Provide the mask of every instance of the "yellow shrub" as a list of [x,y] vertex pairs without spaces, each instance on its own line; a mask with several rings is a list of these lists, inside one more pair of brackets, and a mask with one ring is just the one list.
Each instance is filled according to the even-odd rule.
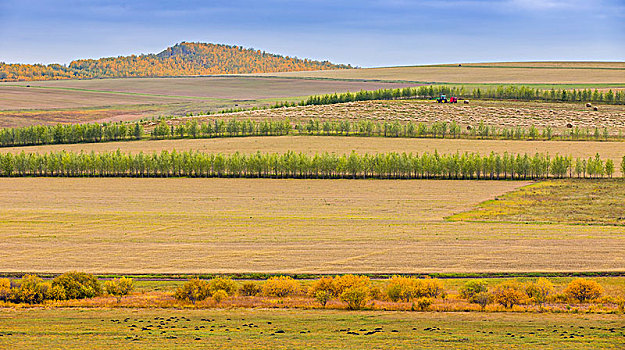
[[244,296],[255,296],[261,293],[262,292],[262,288],[257,283],[249,281],[245,282],[244,282],[240,290],[240,294]]
[[415,298],[435,298],[440,295],[443,290],[442,283],[437,279],[425,278],[427,279],[419,279],[412,277],[393,276],[389,281],[387,288],[387,296],[393,301],[397,301],[401,300],[405,301],[409,301]]
[[196,278],[188,281],[176,290],[174,297],[179,300],[186,301],[191,301],[194,305],[196,301],[201,301],[207,299],[210,295],[210,291],[208,282]]
[[286,276],[278,276],[269,278],[264,284],[263,287],[263,291],[264,295],[268,296],[272,296],[283,297],[295,294],[299,291],[300,286],[299,282],[290,277]]
[[8,301],[9,298],[11,293],[11,284],[9,279],[0,279],[0,301]]
[[314,298],[317,292],[324,291],[329,292],[332,297],[338,297],[346,290],[353,287],[362,287],[369,288],[371,284],[370,279],[366,276],[350,275],[337,276],[333,277],[324,277],[313,282],[307,293]]
[[523,287],[520,283],[513,281],[508,281],[500,284],[495,287],[492,293],[493,297],[493,301],[502,305],[507,308],[510,308],[525,301],[526,295]]
[[418,280],[419,282],[417,285],[417,297],[423,297],[434,298],[438,297],[443,290],[442,282],[437,279],[427,278],[422,280]]
[[348,274],[350,275],[336,276],[334,280],[333,296],[339,296],[349,288],[365,288],[369,289],[371,284],[369,277],[363,276],[354,275]]
[[603,293],[603,288],[595,281],[590,280],[582,278],[578,278],[569,283],[568,287],[563,291],[567,296],[578,301],[583,302],[593,300],[599,298]]
[[238,285],[232,279],[225,277],[219,277],[209,281],[209,285],[210,293],[213,294],[221,290],[225,291],[227,295],[234,295],[238,289]]
[[404,301],[409,301],[416,297],[417,287],[417,279],[412,277],[393,276],[389,281],[387,285],[386,291],[388,298],[392,301],[396,302],[401,300]]
[[121,277],[123,278],[114,279],[107,281],[104,284],[105,290],[107,293],[116,297],[119,303],[124,296],[130,294],[134,288],[134,284],[132,278]]
[[350,310],[356,310],[361,309],[369,298],[369,287],[361,286],[353,286],[355,287],[350,287],[343,291],[340,296],[340,300],[346,302]]
[[220,289],[213,293],[213,299],[218,303],[219,303],[225,299],[228,298],[228,294],[225,290],[221,289]]
[[334,278],[328,276],[314,281],[310,287],[309,286],[308,293],[310,297],[315,297],[318,292],[326,292],[335,297],[334,292]]
[[537,281],[528,283],[525,290],[528,297],[536,304],[541,305],[546,302],[553,293],[554,289],[553,284],[548,280],[544,278],[539,278]]

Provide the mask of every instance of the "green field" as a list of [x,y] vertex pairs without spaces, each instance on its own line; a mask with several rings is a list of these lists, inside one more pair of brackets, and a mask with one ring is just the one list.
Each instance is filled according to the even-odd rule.
[[34,309],[0,310],[1,331],[0,346],[14,349],[47,348],[176,348],[216,348],[319,349],[388,348],[401,349],[428,348],[499,349],[504,344],[511,349],[539,348],[544,349],[598,349],[617,348],[623,344],[625,329],[625,322],[620,315],[593,315],[496,313],[492,314],[474,313],[358,312],[253,309],[243,310],[107,309]]
[[493,200],[484,203],[474,210],[452,216],[451,220],[525,222],[585,224],[595,225],[599,224],[625,226],[625,208],[621,205],[625,200],[625,182],[619,179],[613,181],[585,180],[568,180],[540,182],[506,194]]

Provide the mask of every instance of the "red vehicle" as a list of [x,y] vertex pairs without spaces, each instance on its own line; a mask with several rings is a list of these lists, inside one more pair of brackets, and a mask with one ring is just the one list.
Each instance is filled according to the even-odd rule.
[[437,103],[457,103],[458,101],[457,97],[450,97],[448,100],[446,96],[447,95],[440,95],[440,97],[436,99]]

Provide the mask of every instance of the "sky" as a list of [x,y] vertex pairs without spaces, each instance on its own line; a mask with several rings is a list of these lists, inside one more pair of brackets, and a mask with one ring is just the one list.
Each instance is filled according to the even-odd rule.
[[0,0],[0,63],[67,63],[80,58],[95,58],[158,52],[179,42],[206,42],[239,45],[285,55],[324,60],[365,67],[467,62],[573,60],[625,61],[625,0],[427,0],[419,1],[397,0],[253,0],[180,1],[170,0],[55,0]]

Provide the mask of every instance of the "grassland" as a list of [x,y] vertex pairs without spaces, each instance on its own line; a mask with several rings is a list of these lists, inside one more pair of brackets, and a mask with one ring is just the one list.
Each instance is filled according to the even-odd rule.
[[[106,347],[143,348],[260,348],[283,349],[316,348],[320,349],[387,348],[402,349],[451,347],[456,348],[495,349],[504,344],[511,349],[539,348],[544,349],[596,349],[617,348],[622,344],[624,321],[620,315],[584,315],[548,314],[537,317],[531,314],[483,314],[475,313],[353,312],[301,310],[224,310],[102,309],[98,310],[78,309],[20,309],[14,310],[0,310],[1,333],[0,346],[16,349],[41,348],[102,348]],[[369,335],[363,334],[377,328],[379,332]]]
[[1,181],[0,213],[0,249],[4,271],[61,272],[78,268],[88,272],[143,273],[261,272],[384,273],[542,271],[621,271],[623,266],[622,253],[625,246],[621,227],[528,224],[514,223],[448,222],[445,217],[468,210],[480,203],[526,184],[522,182],[437,181],[289,180],[225,179],[114,179],[14,178]]
[[406,84],[369,82],[317,81],[294,79],[264,79],[248,77],[198,77],[196,78],[150,78],[116,79],[72,80],[8,83],[0,83],[0,127],[24,126],[24,125],[105,121],[133,120],[155,115],[184,114],[188,112],[213,111],[232,108],[248,108],[272,104],[277,100],[290,100],[298,101],[308,95],[350,91],[369,90],[407,86]]
[[625,201],[625,184],[622,180],[608,181],[598,181],[563,180],[559,181],[546,181],[527,186],[499,197],[495,200],[487,201],[474,210],[453,216],[452,220],[487,221],[526,222],[554,222],[580,224],[604,224],[625,226],[625,209],[622,205]]
[[621,62],[608,62],[604,63],[590,62],[513,62],[511,63],[482,63],[455,65],[440,65],[373,68],[350,70],[336,70],[305,72],[268,73],[259,75],[263,76],[320,78],[339,79],[358,79],[392,81],[400,81],[475,84],[493,83],[498,84],[512,84],[516,83],[529,84],[613,84],[621,87],[625,81],[624,75],[625,65]]

